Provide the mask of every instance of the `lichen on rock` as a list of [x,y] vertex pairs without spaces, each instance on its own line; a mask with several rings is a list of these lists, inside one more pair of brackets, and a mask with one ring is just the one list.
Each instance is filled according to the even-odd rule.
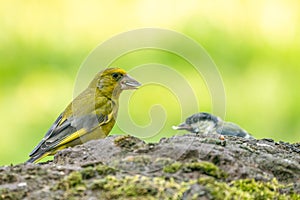
[[226,137],[226,141],[219,141],[216,135],[206,136],[190,134],[161,139],[158,143],[147,143],[137,138],[130,136],[110,136],[104,139],[92,141],[75,147],[66,149],[57,153],[53,161],[37,164],[22,164],[14,166],[6,166],[0,167],[0,199],[123,199],[240,199],[300,199],[300,145],[274,141],[269,139],[258,140],[232,137]]

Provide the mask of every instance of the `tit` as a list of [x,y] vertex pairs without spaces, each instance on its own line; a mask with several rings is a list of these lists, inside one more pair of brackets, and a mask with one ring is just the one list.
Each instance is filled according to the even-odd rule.
[[186,121],[177,126],[173,126],[174,131],[175,130],[186,130],[192,133],[201,134],[217,133],[226,136],[234,136],[246,138],[253,138],[248,132],[237,125],[231,122],[226,122],[221,119],[221,118],[205,112],[201,112],[196,114],[195,114],[187,118]]

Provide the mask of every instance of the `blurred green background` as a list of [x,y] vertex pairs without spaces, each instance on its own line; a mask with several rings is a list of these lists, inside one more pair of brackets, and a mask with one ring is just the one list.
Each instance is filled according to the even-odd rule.
[[[35,0],[23,1],[10,1],[0,0],[0,128],[0,165],[24,162],[33,148],[41,139],[56,118],[72,99],[77,72],[83,61],[96,46],[118,33],[144,27],[166,28],[182,33],[194,39],[204,47],[217,65],[222,77],[226,91],[226,120],[233,121],[239,124],[258,138],[272,138],[277,141],[300,142],[300,94],[299,90],[300,62],[300,2],[293,0],[280,0],[276,1],[262,0],[244,1],[240,0],[218,1],[155,1],[151,0],[127,1],[89,1],[69,0],[39,1]],[[168,120],[167,124],[168,136],[177,133],[169,128],[183,120],[178,116],[178,104],[168,103],[161,97],[165,92],[158,88],[149,86],[147,90],[153,92],[147,98],[147,109],[143,110],[142,98],[148,94],[146,88],[132,97],[129,106],[134,107],[134,100],[140,112],[132,111],[137,124],[144,125],[150,122],[148,114],[150,104],[167,104]],[[180,66],[184,62],[168,55],[145,51],[141,56],[137,53],[130,62],[130,56],[123,59],[125,64],[133,62],[137,59],[147,62],[161,62]],[[201,98],[200,106],[205,112],[211,109],[209,93],[203,88],[203,94],[198,94]],[[119,133],[117,126],[112,133]],[[115,63],[122,64],[122,58]],[[183,64],[182,70],[184,74],[185,69]]]

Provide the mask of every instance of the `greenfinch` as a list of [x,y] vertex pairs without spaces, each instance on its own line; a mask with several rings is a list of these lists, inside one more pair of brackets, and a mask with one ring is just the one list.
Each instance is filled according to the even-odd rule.
[[104,138],[108,135],[115,124],[118,110],[118,100],[120,95],[123,90],[137,89],[141,84],[126,73],[123,69],[117,68],[107,68],[97,74],[86,89],[73,100],[59,116],[47,132],[41,141],[33,150],[30,154],[30,158],[27,163],[37,162],[41,159],[49,155],[53,155],[58,151],[65,148],[74,146],[95,139]]
[[231,122],[226,122],[221,119],[221,118],[208,113],[202,112],[195,114],[187,118],[185,122],[177,126],[173,126],[173,129],[178,130],[186,130],[192,133],[196,133],[196,134],[200,133],[202,134],[213,133],[217,133],[226,136],[234,136],[248,138],[253,138],[248,132],[237,125]]

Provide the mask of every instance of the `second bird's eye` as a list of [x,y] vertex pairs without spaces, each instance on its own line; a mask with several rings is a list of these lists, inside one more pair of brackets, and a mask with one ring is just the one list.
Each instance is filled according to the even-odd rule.
[[115,80],[119,80],[122,76],[122,74],[118,73],[113,73],[112,76]]

